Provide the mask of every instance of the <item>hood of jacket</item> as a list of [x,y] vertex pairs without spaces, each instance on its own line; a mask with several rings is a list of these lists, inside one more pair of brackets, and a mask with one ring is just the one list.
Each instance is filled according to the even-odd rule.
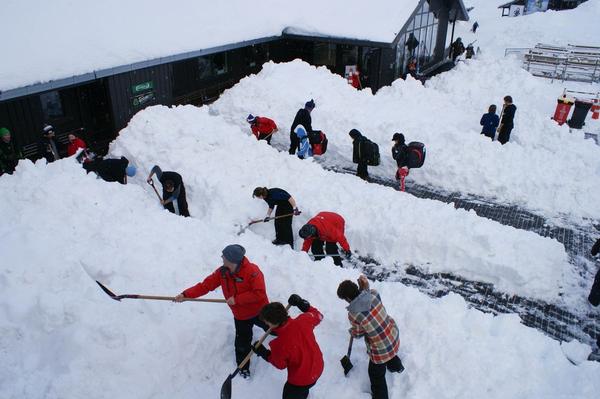
[[352,313],[357,313],[366,312],[371,309],[372,295],[368,290],[366,290],[361,292],[347,307],[347,310]]

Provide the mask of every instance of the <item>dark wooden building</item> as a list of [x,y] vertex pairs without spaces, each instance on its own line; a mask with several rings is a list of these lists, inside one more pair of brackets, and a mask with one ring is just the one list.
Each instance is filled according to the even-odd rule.
[[415,8],[411,15],[398,29],[396,36],[390,43],[376,42],[339,37],[300,35],[284,30],[281,35],[225,45],[143,62],[119,66],[82,75],[0,92],[0,126],[9,128],[17,145],[21,147],[29,158],[37,159],[37,143],[41,136],[41,129],[46,122],[56,127],[59,141],[66,142],[68,132],[78,132],[93,150],[102,153],[136,112],[150,105],[206,104],[215,100],[222,91],[232,86],[245,76],[258,72],[266,61],[284,62],[299,58],[311,64],[325,66],[335,73],[344,75],[347,66],[354,66],[360,71],[363,87],[369,87],[374,91],[400,77],[406,76],[408,60],[414,59],[421,74],[428,75],[445,63],[446,40],[450,25],[457,20],[468,20],[467,12],[461,0],[415,0]]

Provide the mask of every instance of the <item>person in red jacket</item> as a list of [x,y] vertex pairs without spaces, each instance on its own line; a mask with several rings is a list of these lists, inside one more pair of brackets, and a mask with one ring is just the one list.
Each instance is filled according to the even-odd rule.
[[317,342],[313,331],[323,318],[322,314],[308,302],[296,294],[292,294],[288,300],[289,305],[297,307],[304,313],[294,319],[289,316],[284,306],[278,302],[273,302],[265,306],[261,311],[260,316],[278,337],[269,342],[270,351],[262,345],[254,344],[252,348],[259,356],[279,369],[287,369],[288,377],[283,389],[282,399],[304,399],[308,397],[310,388],[314,386],[321,375],[324,367],[323,355]]
[[299,230],[299,236],[304,239],[302,251],[308,252],[309,247],[315,256],[314,260],[320,260],[324,258],[323,246],[325,243],[325,251],[327,255],[331,255],[336,265],[341,266],[342,262],[338,251],[337,242],[341,245],[346,256],[350,258],[351,254],[350,246],[344,234],[345,225],[345,221],[339,214],[331,212],[320,212]]
[[69,157],[75,154],[79,148],[86,150],[87,146],[84,141],[73,134],[69,134],[68,137],[69,143],[67,149],[67,154]]
[[[251,350],[251,346],[254,324],[266,331],[268,327],[258,316],[262,308],[269,303],[265,286],[264,277],[258,266],[250,262],[245,256],[245,250],[242,246],[235,244],[224,248],[222,252],[223,265],[201,282],[187,289],[175,297],[175,302],[180,302],[185,298],[196,298],[204,295],[220,287],[226,300],[233,314],[236,334],[235,339],[235,346],[236,364],[240,364]],[[244,378],[248,378],[250,374],[250,361],[239,372]]]
[[251,113],[246,120],[250,125],[253,135],[259,140],[266,140],[269,145],[273,134],[278,131],[277,126],[274,121],[268,118],[264,117],[254,116]]

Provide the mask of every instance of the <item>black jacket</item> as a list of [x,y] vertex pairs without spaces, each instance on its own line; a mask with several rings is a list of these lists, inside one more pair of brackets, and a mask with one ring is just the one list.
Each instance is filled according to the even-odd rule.
[[38,156],[45,158],[48,163],[50,163],[60,159],[60,144],[54,139],[43,137],[38,144]]
[[21,152],[16,149],[12,141],[6,143],[0,139],[0,175],[4,173],[12,174],[13,173],[18,162],[22,157]]
[[295,128],[299,125],[303,125],[306,130],[307,134],[312,132],[312,121],[310,113],[306,108],[301,108],[303,109],[299,109],[292,124],[290,131],[291,134],[294,133]]
[[367,163],[366,153],[366,149],[365,147],[368,142],[367,138],[361,135],[353,139],[353,163]]
[[407,166],[408,158],[408,146],[405,144],[395,144],[392,148],[392,156],[394,160],[396,160],[398,168],[402,167]]
[[504,109],[500,123],[506,127],[512,127],[514,126],[514,122],[513,122],[517,107],[513,104],[507,105]]
[[94,172],[105,181],[110,182],[118,182],[122,184],[126,184],[126,169],[129,163],[128,159],[124,156],[119,159],[110,159],[96,160],[82,164],[84,168],[87,172]]

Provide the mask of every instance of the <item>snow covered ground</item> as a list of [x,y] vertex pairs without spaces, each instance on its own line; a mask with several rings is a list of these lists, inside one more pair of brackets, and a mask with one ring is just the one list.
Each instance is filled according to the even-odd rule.
[[[174,295],[203,278],[220,264],[221,249],[230,242],[245,245],[248,257],[263,269],[270,299],[284,301],[295,291],[325,313],[325,319],[315,332],[325,357],[325,373],[311,392],[312,399],[333,397],[364,399],[370,398],[364,343],[356,343],[352,357],[355,367],[345,379],[338,361],[346,352],[347,328],[345,305],[334,293],[340,280],[358,277],[357,270],[335,268],[329,259],[315,264],[302,252],[271,245],[272,224],[259,224],[237,237],[240,226],[266,213],[265,202],[250,198],[254,186],[277,186],[291,191],[303,212],[294,222],[295,232],[309,217],[322,210],[338,211],[346,218],[348,239],[353,251],[374,256],[384,264],[415,265],[430,271],[444,271],[493,284],[503,292],[568,303],[572,307],[586,307],[587,286],[570,268],[564,249],[557,241],[499,224],[445,204],[418,198],[323,169],[321,164],[350,166],[351,143],[347,133],[353,126],[380,144],[383,164],[370,173],[392,177],[395,167],[388,153],[394,131],[427,144],[427,164],[409,176],[417,182],[516,204],[551,217],[599,219],[596,181],[600,172],[598,147],[548,120],[563,86],[529,76],[515,61],[487,57],[469,62],[423,85],[413,80],[399,81],[375,94],[352,89],[340,77],[298,61],[282,65],[266,64],[261,74],[244,79],[209,107],[152,107],[137,114],[110,149],[113,156],[127,155],[141,171],[127,186],[96,180],[70,158],[51,164],[21,162],[14,175],[0,178],[0,251],[3,260],[0,269],[0,398],[160,398],[217,397],[222,382],[233,369],[233,321],[226,305],[125,300],[121,304],[109,299],[92,280],[100,280],[117,293]],[[398,283],[376,283],[389,313],[397,320],[401,334],[401,353],[406,372],[387,376],[392,398],[593,398],[600,389],[600,363],[585,361],[591,348],[577,342],[561,344],[521,324],[517,315],[492,316],[469,308],[456,294],[434,299]],[[287,156],[288,129],[296,110],[309,98],[316,99],[312,125],[327,132],[331,148],[318,162]],[[154,163],[183,175],[193,218],[179,218],[163,210],[144,178]],[[505,94],[512,94],[518,107],[514,140],[504,148],[479,136],[478,118],[492,101],[498,104]],[[278,398],[286,375],[256,359],[251,380],[234,379],[233,398]],[[250,137],[244,118],[249,113],[273,117],[280,127],[271,147]]]

